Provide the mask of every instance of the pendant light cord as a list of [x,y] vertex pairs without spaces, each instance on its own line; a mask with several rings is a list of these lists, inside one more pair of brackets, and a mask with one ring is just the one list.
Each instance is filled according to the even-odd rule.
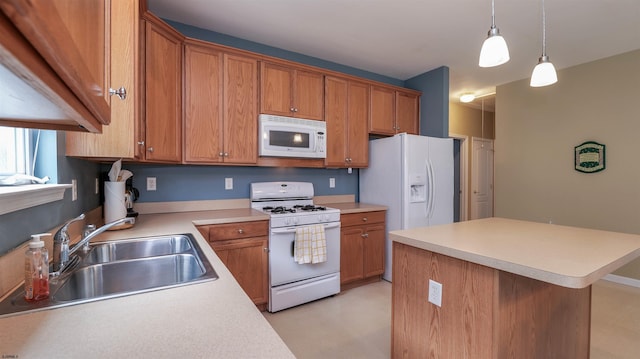
[[542,39],[543,43],[542,50],[542,56],[546,56],[546,25],[545,6],[545,2],[546,1],[542,0],[542,18],[543,30],[542,35],[543,33]]
[[494,0],[492,0],[492,23],[491,27],[492,29],[496,27],[495,24],[495,13]]

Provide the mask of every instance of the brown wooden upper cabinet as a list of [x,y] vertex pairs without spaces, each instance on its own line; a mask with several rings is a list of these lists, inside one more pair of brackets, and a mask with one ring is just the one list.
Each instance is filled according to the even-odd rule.
[[[42,100],[25,89],[15,95],[26,101],[48,102],[61,113],[52,115],[50,119],[43,118],[44,127],[27,121],[25,127],[33,127],[100,132],[102,124],[109,124],[111,119],[110,111],[110,88],[118,89],[123,85],[111,83],[110,72],[110,0],[65,1],[61,0],[41,1],[13,0],[0,2],[2,34],[3,38],[0,42],[1,62],[8,70],[33,89],[32,93],[40,93]],[[28,118],[32,116],[37,117],[35,106],[30,106],[22,115]],[[19,124],[4,123],[11,120],[3,113],[3,124],[19,126]],[[43,59],[50,68],[43,66]]]
[[104,126],[101,134],[70,132],[66,133],[66,152],[67,156],[94,158],[108,158],[141,159],[144,140],[141,133],[140,103],[141,99],[139,88],[140,84],[140,23],[139,0],[111,1],[111,34],[110,39],[111,67],[110,74],[112,83],[119,84],[127,90],[126,100],[122,101],[114,99],[111,104],[111,121],[108,126]]
[[222,52],[216,47],[197,40],[187,40],[185,47],[185,77],[184,142],[185,146],[184,163],[222,163],[255,164],[257,160],[258,64],[257,59]]
[[326,167],[353,167],[360,168],[368,166],[368,140],[367,123],[369,116],[369,84],[331,76],[326,76],[325,81],[325,102],[327,133],[327,156],[325,161]]
[[404,132],[412,134],[419,134],[419,95],[414,93],[404,92],[390,88],[372,85],[371,88],[371,112],[369,124],[369,132],[373,134],[386,135],[391,135]]
[[174,29],[159,19],[150,18],[144,21],[145,25],[145,57],[144,61],[145,77],[144,115],[145,151],[145,160],[152,162],[181,162],[182,158],[182,45],[184,37]]
[[323,74],[304,69],[266,62],[261,62],[261,94],[260,109],[261,113],[317,120],[324,120],[324,78]]

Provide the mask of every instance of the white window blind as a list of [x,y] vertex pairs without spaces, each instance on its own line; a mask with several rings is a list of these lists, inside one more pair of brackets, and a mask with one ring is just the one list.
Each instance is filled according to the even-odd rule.
[[30,132],[28,129],[7,127],[0,127],[0,175],[4,175],[23,174],[32,175],[31,160],[32,154],[30,136]]

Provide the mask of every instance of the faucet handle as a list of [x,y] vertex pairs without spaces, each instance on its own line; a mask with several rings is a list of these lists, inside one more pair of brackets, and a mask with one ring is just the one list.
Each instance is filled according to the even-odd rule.
[[55,234],[54,237],[54,242],[58,242],[67,240],[69,239],[68,232],[68,226],[72,223],[81,220],[85,218],[85,214],[83,213],[77,217],[67,221]]

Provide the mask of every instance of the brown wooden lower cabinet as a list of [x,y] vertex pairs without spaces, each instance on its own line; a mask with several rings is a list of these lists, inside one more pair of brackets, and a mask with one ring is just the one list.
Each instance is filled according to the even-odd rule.
[[[580,289],[566,288],[402,244],[395,242],[393,247],[392,316],[392,358],[505,358],[531,359],[544,358],[589,358],[591,286]],[[428,301],[429,278],[442,284],[442,305],[438,307]]]
[[197,228],[208,240],[212,248],[240,285],[260,310],[266,310],[268,302],[268,221],[255,221],[205,226]]
[[341,276],[341,286],[343,290],[357,285],[379,280],[384,270],[384,245],[386,229],[385,228],[385,211],[376,211],[372,212],[364,212],[341,215],[341,268],[340,272]]

